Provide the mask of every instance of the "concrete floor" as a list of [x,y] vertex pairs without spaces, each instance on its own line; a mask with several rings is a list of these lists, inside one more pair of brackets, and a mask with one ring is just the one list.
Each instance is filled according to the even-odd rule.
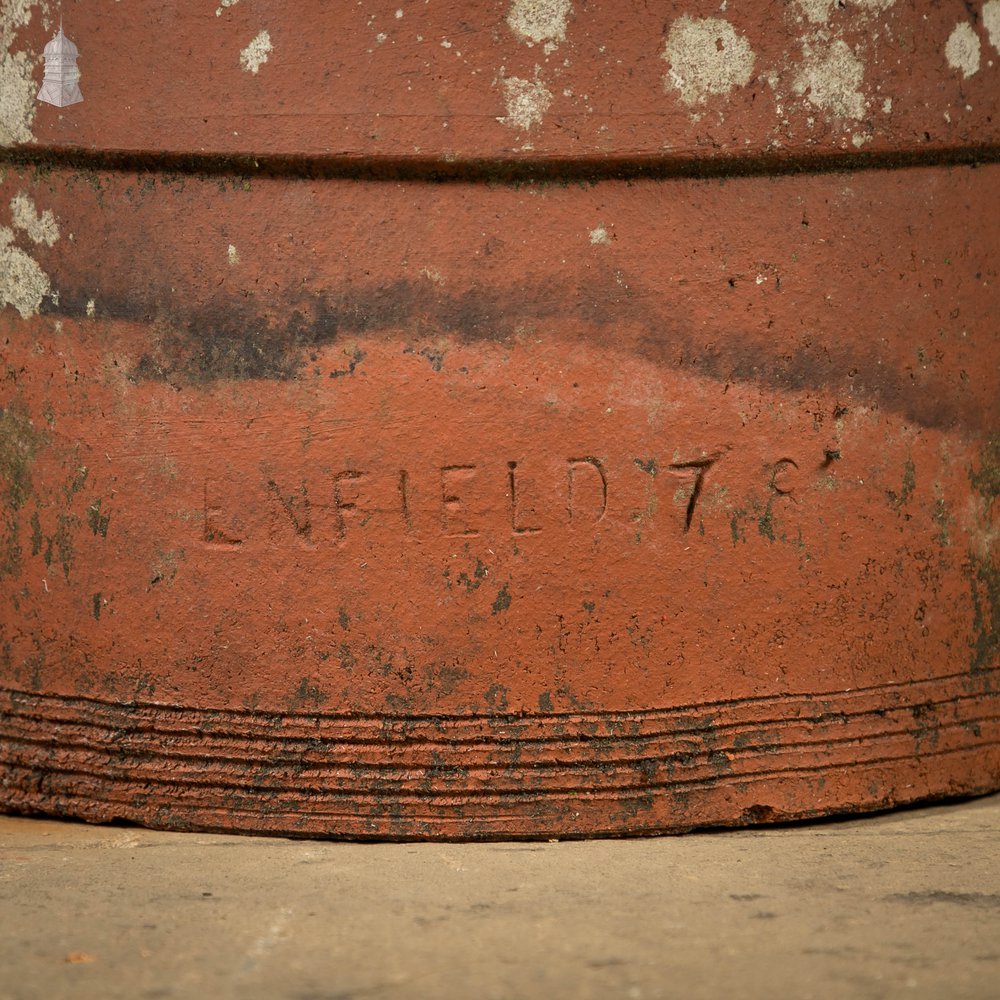
[[288,998],[294,1000],[367,1000],[371,998],[686,998],[1000,998],[1000,795],[968,802],[840,822],[630,841],[440,845],[369,845],[166,833],[0,817],[0,998]]

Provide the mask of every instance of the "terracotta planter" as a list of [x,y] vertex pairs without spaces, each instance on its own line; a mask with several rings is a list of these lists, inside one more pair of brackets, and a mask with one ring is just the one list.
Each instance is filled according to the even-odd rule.
[[[152,3],[66,14],[66,32],[79,47],[83,103],[59,110],[5,92],[0,200],[0,804],[2,808],[169,827],[383,838],[542,837],[665,831],[855,811],[1000,787],[1000,503],[999,4],[940,3],[930,12],[901,2],[769,4],[719,15],[717,3],[649,10],[553,2],[330,10],[307,15],[285,5],[239,3],[195,14]],[[52,32],[40,7],[5,16],[5,80],[42,80],[38,54]]]

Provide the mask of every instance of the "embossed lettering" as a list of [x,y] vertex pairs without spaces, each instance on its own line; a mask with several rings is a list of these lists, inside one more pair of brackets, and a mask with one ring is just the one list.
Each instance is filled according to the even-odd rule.
[[312,530],[311,507],[305,482],[301,484],[298,494],[284,495],[275,480],[268,480],[268,493],[287,517],[298,539],[308,547],[313,547],[312,540]]
[[465,522],[465,505],[459,492],[461,483],[468,483],[476,474],[476,465],[449,465],[441,468],[442,524],[446,535],[453,537],[476,537],[480,533]]
[[345,514],[357,512],[357,496],[356,491],[352,499],[345,499],[344,493],[346,484],[356,483],[365,477],[365,473],[355,470],[345,470],[336,474],[334,478],[334,512],[336,517],[338,533],[341,539],[345,539],[347,526]]
[[787,496],[794,500],[794,471],[798,471],[799,465],[791,458],[782,458],[773,464],[769,485],[772,491],[779,496]]
[[599,477],[599,483],[594,483],[592,473],[587,476],[592,482],[591,488],[599,486],[600,508],[593,522],[600,522],[606,514],[608,505],[608,479],[603,465],[600,459],[594,457],[568,458],[567,508],[570,521],[582,514],[579,508],[583,503],[584,487],[577,482],[579,474],[590,468]]
[[684,532],[690,531],[698,501],[702,493],[705,476],[710,468],[721,457],[718,453],[707,457],[686,462],[671,463],[669,469],[679,472],[689,472],[693,474],[693,480],[686,510]]
[[516,473],[518,465],[517,461],[508,461],[508,483],[510,498],[510,515],[512,532],[516,535],[524,535],[537,533],[541,531],[541,527],[534,527],[522,526],[518,524],[518,493]]
[[412,531],[413,525],[409,499],[409,477],[406,469],[400,469],[398,477],[398,488],[402,518],[408,531]]
[[204,490],[204,516],[203,539],[205,543],[217,548],[235,549],[242,545],[244,540],[242,533],[235,529],[231,517],[226,523],[223,509],[215,503],[210,488],[210,483],[206,480]]

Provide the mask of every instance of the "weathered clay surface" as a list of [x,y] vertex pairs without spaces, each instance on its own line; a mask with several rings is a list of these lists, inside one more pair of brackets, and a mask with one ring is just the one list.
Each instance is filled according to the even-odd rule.
[[[305,160],[280,176],[194,170],[79,169],[39,150],[34,166],[9,158],[0,182],[0,800],[3,808],[186,827],[362,837],[486,837],[648,832],[859,810],[1000,786],[1000,570],[998,566],[1000,167],[994,163],[769,177],[483,183],[375,177],[383,149],[369,136],[367,178],[315,178]],[[742,38],[678,8],[669,53],[682,66],[720,37],[736,52],[734,65],[665,94],[664,25],[653,45],[658,96],[680,123],[751,85]],[[851,4],[852,15],[906,25],[928,101],[987,74],[988,4],[975,26],[983,54],[974,72],[966,32],[948,47],[904,4]],[[36,140],[122,149],[131,118],[109,116],[97,68],[73,114],[34,126]],[[497,23],[555,58],[595,10],[558,3],[515,6]],[[234,96],[249,133],[236,146],[216,119],[212,151],[317,152],[307,123],[265,136]],[[792,38],[845,30],[845,12],[810,2],[809,28],[776,14],[774,52],[750,32],[755,65],[773,64]],[[234,63],[232,86],[255,86],[279,68],[285,7],[275,8],[268,35]],[[510,123],[484,114],[472,89],[463,155],[509,154]],[[610,143],[622,157],[649,149],[643,120],[618,110]],[[810,93],[842,119],[875,100],[872,89],[832,93],[814,77]],[[158,149],[197,150],[201,125],[181,105]],[[75,33],[82,63],[103,29],[133,36],[105,11]],[[595,136],[574,146],[540,123],[538,140],[551,155],[599,153]],[[752,100],[732,123],[756,153],[768,149]],[[511,90],[512,115],[535,116],[534,84]],[[227,25],[263,5],[223,4],[205,23]],[[826,131],[803,147],[829,153],[850,133]],[[905,126],[870,140],[906,150]],[[112,57],[131,60],[150,41],[137,36]],[[595,94],[622,88],[587,67]],[[289,94],[274,80],[262,91],[279,104]],[[953,123],[953,146],[973,136]]]
[[66,32],[78,46],[86,101],[71,113],[18,98],[24,65],[36,64],[58,20],[56,4],[21,0],[2,16],[11,94],[5,110],[13,141],[80,150],[168,151],[177,153],[469,159],[575,157],[669,157],[683,160],[770,154],[783,158],[843,150],[890,153],[1000,143],[996,96],[1000,80],[1000,0],[944,0],[931,4],[907,0],[760,0],[756,2],[585,3],[566,0],[492,0],[458,4],[326,3],[308,9],[277,2],[212,3],[178,7],[155,0],[64,9]]

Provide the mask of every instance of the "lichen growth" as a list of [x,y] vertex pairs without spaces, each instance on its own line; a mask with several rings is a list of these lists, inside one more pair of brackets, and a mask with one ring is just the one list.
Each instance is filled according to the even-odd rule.
[[43,297],[49,294],[51,290],[49,278],[33,258],[13,244],[14,232],[6,226],[0,226],[0,309],[11,304],[24,320],[38,313]]
[[689,106],[705,103],[709,96],[727,94],[737,86],[746,86],[751,79],[756,58],[748,41],[737,33],[729,22],[718,18],[694,18],[683,14],[674,22],[668,35],[662,57],[669,65],[670,69],[664,80],[665,89],[674,88],[679,91],[681,99]]
[[980,467],[970,474],[970,480],[973,487],[991,505],[1000,494],[1000,433],[988,440],[982,449]]
[[[994,669],[1000,660],[1000,566],[995,555],[987,548],[985,552],[971,552],[968,572],[973,608],[973,627],[971,669],[973,673]],[[1000,434],[995,434],[983,445],[979,468],[970,471],[969,477],[972,487],[984,499],[987,513],[992,512],[993,506],[1000,492]]]
[[838,39],[827,47],[815,47],[808,42],[804,44],[804,61],[793,82],[793,91],[820,109],[844,118],[861,119],[865,113],[867,104],[861,89],[865,68],[860,59],[845,41]]
[[273,47],[268,30],[263,30],[240,52],[240,65],[247,72],[257,75],[261,66],[266,63]]
[[945,56],[950,67],[961,72],[964,78],[971,77],[979,71],[981,62],[981,44],[975,29],[964,20],[956,24],[945,45]]
[[35,58],[25,51],[11,52],[4,43],[4,38],[0,35],[0,148],[28,142],[33,138],[32,129],[36,106],[35,95],[38,86],[33,77]]
[[10,201],[11,217],[14,227],[25,232],[33,242],[51,247],[60,238],[59,227],[51,210],[38,211],[32,199],[24,193],[19,193]]
[[971,672],[978,673],[996,668],[1000,659],[1000,568],[988,559],[975,557],[971,561],[970,583],[973,608],[973,626]]
[[552,94],[539,79],[529,80],[511,76],[502,80],[507,115],[499,119],[504,124],[524,132],[541,123],[552,102]]
[[557,43],[565,41],[567,18],[572,9],[569,0],[512,0],[506,21],[509,27],[530,45],[547,41]]
[[20,510],[32,494],[31,467],[38,450],[46,441],[45,433],[36,429],[27,415],[9,408],[0,412],[0,479],[6,483],[6,504],[14,510]]
[[901,492],[897,495],[893,490],[887,490],[886,495],[892,505],[897,508],[905,505],[912,495],[916,486],[916,472],[914,462],[908,458],[904,466]]

